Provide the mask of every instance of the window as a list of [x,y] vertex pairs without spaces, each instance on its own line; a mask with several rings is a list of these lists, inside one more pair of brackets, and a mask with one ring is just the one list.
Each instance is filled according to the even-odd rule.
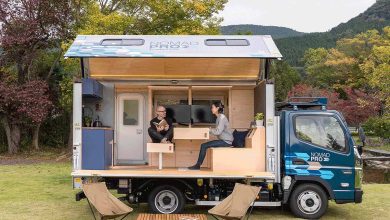
[[123,103],[124,108],[123,113],[123,125],[138,125],[139,117],[139,101],[137,100],[124,100],[124,105]]
[[104,39],[101,43],[102,46],[140,46],[144,45],[144,40],[142,39]]
[[338,120],[331,116],[297,116],[295,119],[295,133],[298,139],[303,141],[312,143],[323,147],[342,152],[346,152],[346,141],[345,137],[344,132]]
[[209,46],[249,46],[249,41],[245,39],[207,39],[205,42],[206,45]]

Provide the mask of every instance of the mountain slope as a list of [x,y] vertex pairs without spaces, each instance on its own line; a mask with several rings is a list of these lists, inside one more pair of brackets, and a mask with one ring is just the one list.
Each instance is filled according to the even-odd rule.
[[243,24],[241,25],[232,25],[222,26],[220,30],[222,34],[226,35],[243,34],[264,35],[270,35],[275,39],[277,39],[289,37],[301,36],[305,34],[306,33],[296,31],[292,29],[283,27],[273,26],[251,25],[253,24]]
[[359,33],[372,29],[380,30],[384,27],[390,25],[390,0],[377,0],[377,2],[361,14],[345,23],[343,23],[332,29],[328,32],[306,34],[302,36],[285,38],[276,40],[277,45],[285,59],[293,66],[303,66],[302,59],[305,51],[309,48],[314,48],[323,47],[327,48],[334,47],[338,39],[346,37],[351,37]]

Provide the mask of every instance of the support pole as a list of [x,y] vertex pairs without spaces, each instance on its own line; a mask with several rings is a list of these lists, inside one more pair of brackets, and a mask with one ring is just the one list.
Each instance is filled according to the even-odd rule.
[[162,152],[159,152],[159,170],[162,170]]

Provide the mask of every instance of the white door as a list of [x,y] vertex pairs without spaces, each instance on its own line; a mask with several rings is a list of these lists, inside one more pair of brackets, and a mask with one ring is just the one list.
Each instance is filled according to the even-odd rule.
[[118,164],[140,164],[145,162],[144,143],[144,108],[145,104],[144,102],[144,98],[141,94],[129,93],[125,93],[117,95],[117,112],[116,116],[117,128],[117,160]]

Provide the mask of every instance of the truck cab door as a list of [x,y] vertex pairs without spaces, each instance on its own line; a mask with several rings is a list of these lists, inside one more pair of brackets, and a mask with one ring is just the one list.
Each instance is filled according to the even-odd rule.
[[286,150],[285,165],[287,175],[293,176],[298,180],[310,180],[322,183],[332,195],[336,201],[343,202],[354,200],[354,159],[353,144],[348,129],[340,115],[336,111],[318,112],[305,112],[293,111],[288,114],[289,131],[289,145]]

